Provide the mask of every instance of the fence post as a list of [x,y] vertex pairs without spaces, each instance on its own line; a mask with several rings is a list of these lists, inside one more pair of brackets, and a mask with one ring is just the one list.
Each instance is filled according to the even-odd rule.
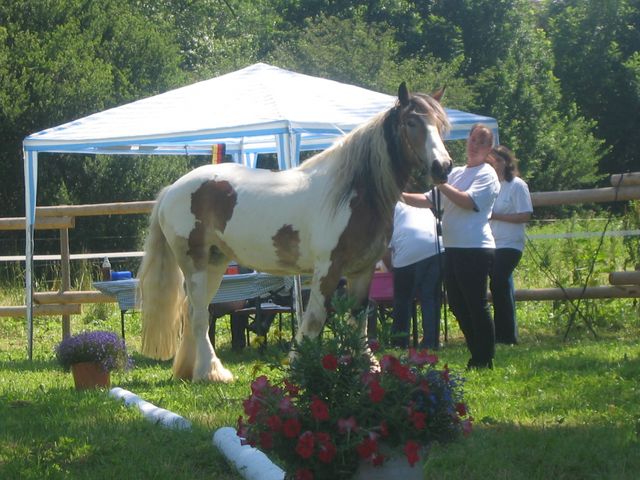
[[[69,232],[68,228],[61,228],[60,233],[61,268],[61,284],[60,291],[65,292],[70,290],[70,261],[69,238]],[[71,318],[69,314],[62,314],[62,339],[69,337],[71,332],[70,323]]]

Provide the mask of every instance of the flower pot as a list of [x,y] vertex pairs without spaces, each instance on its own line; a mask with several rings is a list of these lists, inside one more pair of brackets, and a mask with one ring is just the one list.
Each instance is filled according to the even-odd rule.
[[383,465],[379,466],[375,466],[369,461],[360,461],[358,469],[352,479],[357,480],[424,480],[425,476],[423,467],[426,456],[427,448],[423,447],[420,451],[420,460],[411,467],[401,448],[394,449],[387,457]]
[[108,388],[110,385],[110,372],[104,369],[101,364],[94,362],[81,362],[70,365],[73,376],[76,390],[94,389],[99,387]]

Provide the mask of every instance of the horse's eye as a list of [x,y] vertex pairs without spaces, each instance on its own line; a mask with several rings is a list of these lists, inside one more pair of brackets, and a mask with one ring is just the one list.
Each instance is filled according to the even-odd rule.
[[407,126],[413,128],[417,126],[417,122],[416,119],[412,118],[409,118],[407,121]]

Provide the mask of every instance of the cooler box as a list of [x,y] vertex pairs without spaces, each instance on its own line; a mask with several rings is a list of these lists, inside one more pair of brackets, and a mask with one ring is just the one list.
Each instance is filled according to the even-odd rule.
[[388,302],[392,301],[394,296],[393,285],[393,272],[375,272],[370,287],[369,298],[378,302]]

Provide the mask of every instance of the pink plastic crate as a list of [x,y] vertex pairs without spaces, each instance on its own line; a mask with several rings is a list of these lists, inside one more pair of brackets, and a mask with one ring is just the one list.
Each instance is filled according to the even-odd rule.
[[369,298],[378,302],[391,301],[393,300],[394,293],[393,288],[393,272],[375,272],[370,287]]

